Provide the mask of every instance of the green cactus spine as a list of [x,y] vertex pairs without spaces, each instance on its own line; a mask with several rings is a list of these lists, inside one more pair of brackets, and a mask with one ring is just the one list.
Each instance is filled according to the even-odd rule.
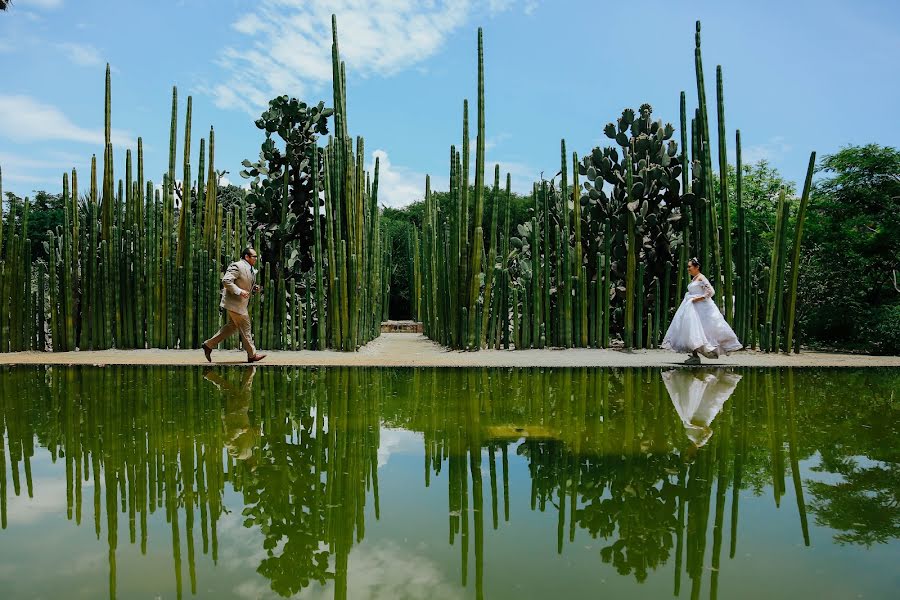
[[799,345],[794,346],[794,327],[797,299],[797,290],[799,278],[800,258],[803,229],[815,165],[816,152],[811,152],[806,177],[796,220],[796,225],[793,248],[793,255],[791,269],[791,281],[789,295],[789,305],[787,317],[786,352],[790,354],[792,349],[799,353]]
[[[628,207],[627,212],[627,235],[626,294],[624,325],[624,343],[626,348],[632,348],[634,344],[635,316],[636,284],[636,251],[635,216],[633,211]],[[626,184],[628,203],[632,204],[633,170],[631,153],[629,151],[626,156]]]
[[469,287],[470,292],[468,300],[468,332],[467,345],[470,349],[475,347],[475,331],[476,306],[480,290],[481,280],[483,233],[482,223],[483,215],[485,131],[483,38],[482,29],[478,28],[478,77],[477,126],[475,176],[474,241],[470,258]]
[[774,343],[774,333],[773,329],[775,313],[777,282],[780,259],[781,241],[780,237],[783,231],[782,221],[785,219],[786,209],[785,189],[779,191],[776,217],[775,236],[773,241],[767,292],[765,328],[766,333],[763,343],[764,348],[768,351],[772,351]]
[[724,250],[723,262],[724,274],[725,296],[724,300],[726,320],[730,323],[734,322],[733,289],[732,234],[727,182],[728,167],[726,149],[726,138],[724,104],[723,79],[721,65],[716,68],[717,84],[718,149],[719,163],[719,192],[720,208],[722,212],[722,233],[721,237]]

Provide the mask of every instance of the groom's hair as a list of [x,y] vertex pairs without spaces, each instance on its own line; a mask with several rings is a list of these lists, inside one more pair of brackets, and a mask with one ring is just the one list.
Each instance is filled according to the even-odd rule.
[[252,246],[248,246],[243,249],[241,256],[242,259],[246,259],[254,250]]

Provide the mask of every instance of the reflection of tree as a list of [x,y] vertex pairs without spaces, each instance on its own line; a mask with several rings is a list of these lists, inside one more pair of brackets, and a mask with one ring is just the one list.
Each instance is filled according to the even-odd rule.
[[820,453],[820,463],[811,471],[831,475],[821,479],[807,479],[805,483],[811,495],[810,508],[817,523],[837,530],[834,538],[837,542],[867,545],[889,542],[900,538],[900,438],[896,435],[900,424],[896,408],[896,397],[900,384],[900,373],[895,369],[842,369],[840,379],[829,377],[827,372],[813,372],[795,384],[789,379],[807,373],[788,374],[789,407],[796,406],[798,428],[803,434],[795,445],[803,444],[805,454]]
[[807,482],[814,499],[809,508],[816,513],[818,523],[842,532],[834,536],[840,543],[854,543],[869,546],[875,543],[886,543],[900,536],[900,467],[895,463],[877,463],[870,466],[861,466],[858,461],[848,457],[828,467],[830,471],[843,476],[843,482],[832,484],[815,481]]

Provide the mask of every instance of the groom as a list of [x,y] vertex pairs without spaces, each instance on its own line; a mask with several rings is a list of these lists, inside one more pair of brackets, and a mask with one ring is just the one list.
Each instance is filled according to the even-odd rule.
[[262,360],[266,355],[257,353],[252,339],[250,318],[248,312],[248,304],[251,293],[259,291],[259,286],[255,285],[257,271],[254,267],[258,259],[257,253],[253,248],[248,246],[243,250],[241,260],[231,263],[222,279],[223,288],[220,308],[225,308],[227,315],[226,322],[214,336],[201,345],[207,361],[211,362],[211,352],[220,342],[237,331],[240,336],[248,357],[248,362],[253,363]]

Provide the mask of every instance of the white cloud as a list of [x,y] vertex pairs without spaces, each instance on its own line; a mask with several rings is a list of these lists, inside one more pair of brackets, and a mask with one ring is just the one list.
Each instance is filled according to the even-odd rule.
[[763,160],[771,162],[781,159],[791,151],[792,146],[785,141],[784,137],[780,136],[776,136],[771,138],[765,143],[749,146],[742,149],[742,160],[743,164],[751,164]]
[[[426,174],[392,162],[389,157],[388,152],[382,149],[376,149],[371,156],[371,162],[365,167],[374,174],[374,159],[379,159],[378,201],[380,205],[399,208],[424,198]],[[501,176],[500,183],[501,189],[505,189],[506,175],[510,174],[512,191],[521,194],[531,194],[532,184],[540,178],[540,170],[521,162],[499,159],[486,155],[485,164],[485,183],[489,186],[493,186],[494,166],[499,163]],[[446,191],[449,186],[449,178],[444,172],[431,176],[431,189]],[[474,185],[475,161],[473,151],[470,162],[470,185]],[[544,172],[544,177],[549,180],[555,173]]]
[[[540,170],[524,163],[514,161],[502,160],[492,160],[491,157],[486,157],[485,172],[485,180],[488,185],[493,185],[494,164],[499,164],[501,177],[500,182],[501,189],[505,189],[506,173],[510,174],[512,191],[521,194],[530,194],[534,182],[540,180]],[[544,178],[548,180],[551,179],[554,173],[544,172]]]
[[[76,125],[58,108],[23,95],[0,95],[0,137],[19,142],[59,140],[103,145],[103,129],[89,129]],[[130,147],[134,145],[133,136],[126,132],[113,129],[112,134],[113,145]]]
[[508,9],[516,0],[489,0],[488,3],[489,9],[491,13],[495,13],[502,12]]
[[12,153],[0,152],[0,166],[3,170],[3,179],[5,183],[61,185],[62,173],[67,172],[74,167],[81,171],[87,168],[90,156],[79,156],[70,153],[55,151],[41,153],[41,158],[31,158],[18,153]]
[[53,9],[61,7],[63,3],[63,0],[16,0],[14,5],[28,8]]
[[[424,197],[426,174],[417,172],[405,167],[393,164],[390,160],[387,152],[382,149],[376,149],[372,154],[372,162],[366,167],[374,174],[374,163],[377,158],[379,162],[378,199],[379,204],[396,208],[405,206]],[[432,189],[439,189],[437,185],[432,177]]]
[[77,65],[87,67],[101,65],[103,61],[98,50],[93,46],[89,44],[69,43],[62,43],[57,45],[71,61]]
[[[439,50],[449,35],[463,25],[480,4],[471,0],[432,0],[425,2],[410,0],[260,0],[252,11],[241,16],[231,25],[235,31],[248,37],[248,44],[223,48],[217,63],[226,71],[226,80],[205,88],[220,108],[240,108],[253,115],[266,106],[269,98],[286,93],[299,97],[324,87],[332,81],[331,48],[331,14],[337,14],[340,53],[349,71],[356,76],[389,75],[423,62]],[[490,0],[488,8],[491,13],[507,10],[516,0]]]

